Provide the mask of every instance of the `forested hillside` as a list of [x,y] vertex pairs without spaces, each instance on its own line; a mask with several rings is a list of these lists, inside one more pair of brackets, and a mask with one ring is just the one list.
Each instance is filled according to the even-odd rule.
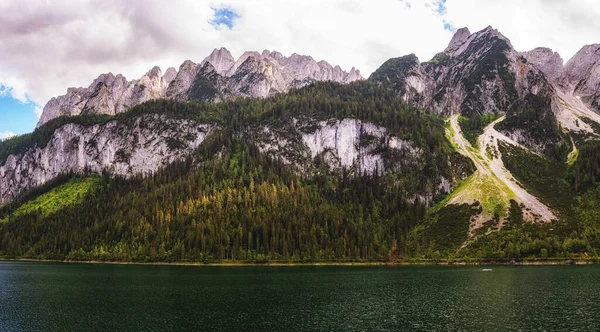
[[[65,122],[74,121],[87,124],[116,120],[131,121],[142,114],[158,112],[172,116],[194,119],[219,126],[186,161],[171,164],[150,177],[115,178],[104,173],[98,181],[84,180],[92,174],[68,174],[60,181],[37,190],[2,208],[0,215],[0,254],[4,257],[86,260],[152,261],[202,261],[225,260],[262,261],[387,260],[403,257],[408,233],[424,217],[428,202],[421,199],[419,193],[431,192],[432,180],[440,176],[458,180],[472,173],[472,164],[454,151],[444,136],[444,123],[441,119],[415,111],[388,91],[366,82],[347,85],[318,84],[265,100],[243,99],[217,104],[199,104],[164,100],[148,102],[113,118],[95,117],[59,118],[46,124],[30,135],[3,142],[0,150],[5,155],[16,152],[31,144],[43,145],[48,133]],[[324,161],[316,161],[308,172],[297,172],[278,159],[260,152],[247,128],[274,124],[285,127],[296,118],[309,119],[308,124],[321,120],[355,118],[382,125],[399,138],[412,142],[424,152],[422,168],[413,167],[403,172],[386,172],[367,175],[354,172],[349,169],[330,169]],[[41,203],[37,209],[21,208],[35,197],[41,202],[65,192],[61,187],[74,185],[87,182],[85,197],[80,196],[50,211]],[[443,193],[432,199],[441,200]]]
[[[136,122],[142,116],[155,113],[210,124],[216,127],[195,151],[182,160],[162,168],[153,175],[138,175],[129,178],[85,172],[68,173],[41,187],[28,191],[12,202],[0,208],[0,257],[7,258],[157,262],[275,262],[491,260],[500,261],[554,259],[596,260],[600,253],[599,162],[597,143],[576,136],[577,154],[569,162],[503,143],[494,154],[500,154],[505,166],[523,186],[556,212],[558,219],[550,223],[538,223],[524,219],[523,206],[512,200],[506,215],[497,214],[480,221],[483,209],[480,202],[451,205],[439,179],[453,179],[456,188],[470,180],[475,169],[471,161],[457,153],[445,134],[449,126],[443,119],[412,108],[386,89],[368,82],[356,82],[348,85],[321,83],[263,100],[242,98],[216,104],[160,100],[147,102],[116,116],[83,116],[53,119],[30,135],[17,137],[0,143],[0,156],[5,160],[8,155],[46,144],[53,131],[67,123],[77,123],[88,126],[116,121],[126,124]],[[392,135],[415,145],[412,151],[422,151],[421,165],[407,164],[410,155],[397,155],[385,145],[376,145],[372,153],[382,154],[388,165],[404,165],[368,174],[349,167],[333,168],[323,155],[293,161],[307,167],[290,164],[290,156],[301,156],[299,144],[293,144],[284,155],[262,151],[261,128],[280,128],[278,134],[289,142],[298,140],[296,129],[300,121],[304,132],[311,132],[322,123],[352,118],[382,126]],[[477,147],[477,139],[497,115],[459,119],[465,138]],[[374,136],[362,135],[357,145],[373,144]],[[146,123],[156,130],[170,130],[159,123]]]

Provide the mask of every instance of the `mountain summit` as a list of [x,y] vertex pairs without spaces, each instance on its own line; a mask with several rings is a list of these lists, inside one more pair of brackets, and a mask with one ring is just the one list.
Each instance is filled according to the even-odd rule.
[[[491,114],[507,114],[507,120],[499,126],[506,135],[539,152],[543,152],[562,144],[560,127],[577,132],[590,134],[594,131],[588,124],[577,120],[579,116],[598,117],[590,109],[600,110],[600,45],[587,45],[564,65],[560,55],[547,48],[539,48],[526,52],[516,51],[506,37],[491,27],[471,34],[467,28],[458,29],[446,49],[427,62],[421,62],[413,55],[390,59],[372,74],[369,79],[394,90],[406,101],[433,114],[448,116],[455,114],[468,116]],[[524,122],[518,119],[522,107],[537,112],[536,123],[529,122],[528,126],[538,126],[538,130],[524,126]]]
[[262,52],[245,52],[236,61],[226,48],[216,49],[199,64],[187,59],[177,70],[170,68],[163,74],[160,68],[154,67],[139,79],[129,81],[122,75],[102,74],[86,88],[68,88],[67,94],[53,98],[46,104],[37,127],[52,119],[61,116],[70,116],[89,113],[115,115],[146,101],[161,98],[172,98],[181,100],[222,101],[238,96],[247,97],[266,97],[285,92],[316,81],[331,81],[345,83],[363,79],[359,71],[353,68],[347,73],[338,66],[333,67],[325,61],[315,61],[312,57],[295,54],[285,58],[280,52],[266,50]]

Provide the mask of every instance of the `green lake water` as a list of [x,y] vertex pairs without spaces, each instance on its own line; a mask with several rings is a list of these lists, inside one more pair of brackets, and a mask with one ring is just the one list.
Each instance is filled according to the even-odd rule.
[[480,267],[341,267],[337,266],[243,267],[204,267],[0,262],[0,331],[334,331],[440,331],[453,330],[476,331],[600,330],[600,266],[535,266],[513,267],[495,266],[487,273]]

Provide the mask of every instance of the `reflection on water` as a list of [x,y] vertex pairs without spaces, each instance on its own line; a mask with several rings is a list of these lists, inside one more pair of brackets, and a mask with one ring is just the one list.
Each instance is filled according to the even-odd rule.
[[455,330],[487,331],[500,330],[600,330],[600,270],[600,266],[494,267],[490,272],[478,267],[190,267],[0,262],[0,331],[77,331],[86,330],[153,331],[176,330],[244,331],[290,331],[321,330],[326,331]]

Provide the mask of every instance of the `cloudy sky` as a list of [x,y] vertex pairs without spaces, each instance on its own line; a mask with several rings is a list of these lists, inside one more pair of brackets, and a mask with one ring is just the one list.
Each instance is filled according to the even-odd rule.
[[122,73],[129,79],[137,78],[156,64],[165,69],[170,66],[177,67],[186,59],[199,62],[215,48],[225,46],[236,56],[247,50],[277,50],[287,55],[296,52],[349,69],[354,66],[366,77],[388,58],[414,53],[424,62],[445,48],[455,29],[466,26],[473,32],[491,25],[510,39],[517,50],[527,50],[540,46],[550,47],[561,54],[566,61],[584,45],[600,42],[600,9],[595,0],[281,0],[105,0],[101,1],[51,0],[0,0],[0,138],[32,131],[43,106],[51,97],[65,93],[69,86],[88,86],[95,77],[104,72]]

